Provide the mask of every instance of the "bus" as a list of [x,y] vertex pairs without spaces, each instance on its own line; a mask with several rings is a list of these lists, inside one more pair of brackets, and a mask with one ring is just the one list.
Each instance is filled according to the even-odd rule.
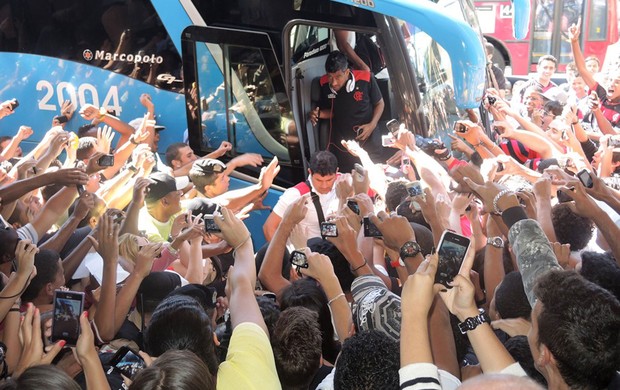
[[[440,136],[452,130],[454,121],[464,116],[464,110],[479,107],[484,87],[485,59],[475,13],[471,2],[462,0],[417,1],[377,0],[137,0],[128,1],[66,0],[58,1],[27,0],[5,3],[0,8],[0,70],[1,100],[17,98],[20,104],[16,112],[0,121],[0,135],[13,135],[22,123],[31,126],[36,133],[27,141],[39,142],[66,99],[79,108],[87,103],[105,109],[127,122],[142,116],[145,110],[138,101],[143,93],[149,94],[154,102],[157,123],[166,128],[160,132],[159,153],[163,153],[169,144],[186,140],[198,155],[203,155],[217,148],[222,140],[232,142],[233,148],[222,160],[244,153],[259,153],[268,164],[273,157],[279,158],[281,170],[263,204],[274,205],[283,189],[305,180],[309,156],[320,149],[322,128],[311,125],[307,115],[314,103],[317,81],[324,72],[324,61],[330,50],[331,29],[343,29],[358,34],[367,34],[381,49],[388,66],[376,76],[386,103],[382,121],[397,118],[417,133],[426,136]],[[263,243],[262,226],[269,211],[258,211],[247,220],[256,248]],[[247,167],[231,178],[231,189],[257,180],[260,168]],[[74,131],[87,122],[76,113],[65,128]]]
[[567,28],[581,18],[581,47],[585,56],[596,56],[603,66],[608,46],[618,41],[618,27],[617,2],[605,0],[533,0],[529,17],[530,33],[522,37],[515,38],[511,24],[513,17],[513,2],[509,0],[479,0],[474,3],[484,37],[495,47],[493,61],[510,75],[526,75],[531,72],[535,72],[538,60],[542,55],[551,54],[559,60],[558,70],[563,71],[568,63],[573,61],[570,44],[567,35]]

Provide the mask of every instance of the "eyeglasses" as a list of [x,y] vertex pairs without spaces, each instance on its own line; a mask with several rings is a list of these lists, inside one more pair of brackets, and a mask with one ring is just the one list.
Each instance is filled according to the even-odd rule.
[[225,168],[226,167],[220,164],[209,164],[211,165],[207,165],[202,168],[205,173],[220,173],[224,172]]

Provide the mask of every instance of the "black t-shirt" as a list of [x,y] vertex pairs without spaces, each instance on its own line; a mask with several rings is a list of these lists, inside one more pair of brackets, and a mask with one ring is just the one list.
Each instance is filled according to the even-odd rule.
[[374,106],[382,99],[381,92],[375,79],[369,71],[353,70],[351,79],[348,81],[354,84],[349,93],[347,90],[347,85],[343,86],[336,94],[330,87],[329,80],[327,75],[322,76],[320,80],[321,92],[321,97],[319,103],[320,109],[329,109],[332,113],[330,142],[339,145],[341,139],[354,139],[356,134],[353,127],[369,123],[372,119]]
[[614,103],[607,99],[607,91],[601,86],[597,83],[595,90],[600,99],[601,103],[601,111],[604,115],[614,127],[620,127],[620,102]]

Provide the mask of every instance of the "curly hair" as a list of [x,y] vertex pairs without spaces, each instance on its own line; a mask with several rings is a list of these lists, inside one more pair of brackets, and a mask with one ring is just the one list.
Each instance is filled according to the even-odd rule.
[[559,242],[563,244],[570,244],[571,251],[577,251],[583,249],[592,238],[594,225],[592,221],[588,218],[579,216],[572,211],[567,203],[556,204],[552,209],[552,222],[556,236]]
[[542,305],[537,318],[538,326],[538,344],[544,344],[552,354],[562,377],[570,388],[589,389],[597,389],[606,388],[620,366],[620,302],[608,291],[585,279],[574,271],[551,270],[539,277],[534,292],[538,299],[537,305]]
[[334,390],[342,390],[381,389],[383,390],[399,389],[400,350],[398,342],[388,337],[385,333],[376,330],[358,333],[346,340],[343,345],[342,351],[335,369],[334,382]]

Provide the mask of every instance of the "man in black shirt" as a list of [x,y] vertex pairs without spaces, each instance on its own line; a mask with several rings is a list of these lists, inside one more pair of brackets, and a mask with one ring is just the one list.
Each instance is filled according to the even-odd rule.
[[330,124],[327,149],[336,155],[341,169],[348,171],[352,168],[357,159],[352,157],[342,146],[340,141],[354,138],[369,152],[380,150],[380,134],[374,134],[385,105],[382,96],[376,81],[371,72],[362,70],[351,70],[348,66],[347,56],[338,51],[334,51],[327,57],[325,65],[326,73],[320,80],[321,94],[319,106],[310,113],[310,119],[314,125],[321,119],[329,120]]

